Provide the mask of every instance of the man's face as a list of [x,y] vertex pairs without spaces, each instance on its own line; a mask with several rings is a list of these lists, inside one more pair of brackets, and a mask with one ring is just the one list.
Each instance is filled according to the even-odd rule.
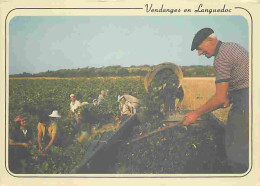
[[22,120],[21,121],[20,126],[25,127],[26,127],[26,120],[24,119]]
[[75,96],[72,96],[70,97],[71,101],[75,101]]
[[126,100],[124,99],[126,98],[123,98],[120,100],[122,104],[124,104]]
[[199,55],[204,55],[208,58],[210,58],[214,55],[215,51],[215,48],[213,48],[210,42],[211,41],[206,41],[208,40],[204,41],[199,45],[197,51],[198,49],[198,55],[201,56]]
[[104,96],[105,95],[105,91],[101,91],[101,95]]

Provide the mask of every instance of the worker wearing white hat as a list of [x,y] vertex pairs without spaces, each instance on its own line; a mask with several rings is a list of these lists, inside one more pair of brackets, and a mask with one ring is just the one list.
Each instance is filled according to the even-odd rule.
[[59,111],[55,110],[52,112],[53,113],[49,115],[50,117],[55,118],[60,118],[61,117],[58,112]]
[[[57,144],[57,126],[56,119],[61,117],[57,110],[53,110],[51,114],[47,116],[48,115],[41,115],[40,118],[37,129],[38,129],[38,136],[39,152],[44,154],[47,153],[50,148],[53,144]],[[51,117],[51,121],[49,121],[50,119]],[[44,146],[46,147],[43,147]]]
[[119,108],[120,112],[120,115],[121,121],[124,121],[129,117],[133,115],[133,108],[131,104],[129,103],[131,102],[127,102],[125,97],[122,95],[121,97],[119,94],[118,99],[119,103],[120,102]]
[[80,125],[81,116],[80,112],[75,112],[81,105],[81,104],[77,99],[76,101],[76,97],[75,94],[70,94],[71,103],[70,104],[70,115],[72,115],[74,117],[75,121],[75,132],[74,130],[75,134],[77,134],[81,132]]
[[70,110],[74,113],[77,108],[80,107],[81,103],[77,100],[76,99],[75,94],[71,94],[70,97],[71,101],[70,106]]

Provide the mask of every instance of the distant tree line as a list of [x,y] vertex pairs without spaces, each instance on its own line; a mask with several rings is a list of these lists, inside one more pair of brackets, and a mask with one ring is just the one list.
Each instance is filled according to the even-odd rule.
[[[128,67],[114,66],[102,67],[100,68],[90,67],[74,69],[62,69],[54,71],[49,70],[45,72],[35,73],[35,74],[24,72],[20,74],[14,74],[9,76],[12,77],[106,77],[117,76],[121,77],[128,76],[145,76],[149,70],[149,69],[153,67],[154,66],[145,65],[143,66],[134,66]],[[181,66],[182,72],[183,70],[184,77],[213,77],[215,76],[215,72],[213,67],[211,66]]]
[[215,77],[215,71],[213,67],[214,66],[204,66],[199,65],[195,66],[182,66],[181,68],[183,72],[184,77]]

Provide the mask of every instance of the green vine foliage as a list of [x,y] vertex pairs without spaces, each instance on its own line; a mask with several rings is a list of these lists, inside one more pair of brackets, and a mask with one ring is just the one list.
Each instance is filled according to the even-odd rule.
[[[114,117],[119,113],[117,98],[117,96],[125,93],[130,94],[140,99],[144,98],[145,92],[143,85],[143,78],[129,78],[105,78],[81,79],[16,79],[10,80],[9,89],[9,131],[11,132],[15,129],[16,125],[13,120],[17,115],[21,115],[27,119],[27,126],[33,130],[33,145],[28,147],[32,157],[31,158],[32,160],[24,164],[25,169],[20,173],[45,174],[68,174],[72,170],[78,166],[81,161],[85,158],[86,149],[93,138],[89,138],[82,143],[78,142],[73,134],[74,128],[74,119],[69,117],[68,116],[70,101],[69,95],[74,93],[79,101],[89,103],[89,105],[81,109],[87,110],[87,114],[95,115],[96,119],[94,122],[95,127],[100,127],[105,124],[114,122]],[[58,110],[58,111],[62,117],[57,120],[58,131],[62,142],[59,146],[52,146],[47,156],[38,155],[37,128],[40,114],[45,113],[49,115],[54,110]],[[106,99],[104,103],[95,108],[90,107],[92,100],[97,98],[101,90],[107,90]],[[87,127],[88,123],[83,121],[80,128],[84,131]]]

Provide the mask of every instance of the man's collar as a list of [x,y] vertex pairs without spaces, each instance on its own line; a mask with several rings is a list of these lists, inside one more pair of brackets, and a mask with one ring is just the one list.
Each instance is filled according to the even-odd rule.
[[218,56],[217,55],[219,51],[220,45],[221,47],[222,42],[219,40],[216,46],[216,47],[215,51],[214,56]]

